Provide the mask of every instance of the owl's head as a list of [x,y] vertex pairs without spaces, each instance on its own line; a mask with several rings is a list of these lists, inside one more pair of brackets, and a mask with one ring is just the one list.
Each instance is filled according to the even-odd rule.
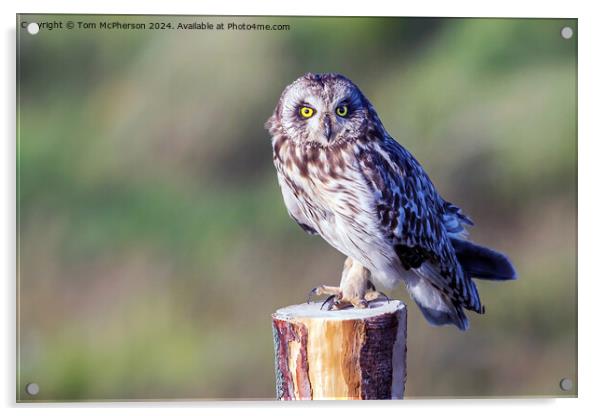
[[364,136],[370,119],[373,112],[372,107],[356,85],[342,75],[333,73],[318,74],[308,73],[296,80],[284,89],[274,113],[266,123],[266,127],[272,135],[282,134],[298,143],[311,143],[327,146],[342,141],[352,141]]

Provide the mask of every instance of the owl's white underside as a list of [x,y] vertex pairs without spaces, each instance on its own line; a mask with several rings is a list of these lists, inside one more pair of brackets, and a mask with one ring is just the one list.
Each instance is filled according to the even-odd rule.
[[[340,178],[336,181],[323,181],[318,174],[310,169],[309,175],[305,176],[295,167],[287,170],[287,178],[292,181],[306,193],[304,201],[297,197],[282,172],[282,166],[277,166],[278,178],[285,204],[292,217],[304,219],[305,223],[315,229],[321,237],[337,250],[359,262],[371,272],[371,280],[376,284],[388,289],[396,287],[403,281],[409,285],[413,285],[417,279],[416,274],[403,268],[390,242],[386,239],[378,225],[372,192],[361,175],[357,159],[347,156],[344,168],[331,167]],[[351,212],[350,205],[359,209],[359,213]],[[354,149],[351,155],[356,155],[358,150]],[[316,210],[323,215],[315,215]],[[300,146],[297,151],[302,151]],[[347,192],[342,192],[344,188]]]

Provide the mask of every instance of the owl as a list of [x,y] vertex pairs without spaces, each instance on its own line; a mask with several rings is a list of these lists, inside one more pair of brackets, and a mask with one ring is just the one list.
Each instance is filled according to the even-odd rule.
[[516,279],[515,270],[506,255],[468,241],[466,228],[474,224],[458,207],[442,198],[418,161],[386,131],[373,106],[354,83],[342,75],[331,73],[321,74],[307,73],[285,88],[266,127],[272,138],[273,160],[284,202],[291,218],[307,233],[318,235],[346,256],[339,286],[321,285],[311,290],[310,295],[328,295],[324,305],[330,310],[368,307],[374,300],[386,298],[376,287],[392,289],[403,283],[429,323],[433,325],[453,324],[463,331],[470,326],[465,310],[483,314],[485,309],[481,302],[474,279],[502,281]]

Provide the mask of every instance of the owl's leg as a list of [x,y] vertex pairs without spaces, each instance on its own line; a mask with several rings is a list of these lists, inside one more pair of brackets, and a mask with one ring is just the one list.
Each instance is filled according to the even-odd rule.
[[371,272],[359,262],[349,257],[345,261],[340,285],[341,289],[341,296],[333,301],[332,308],[341,309],[351,306],[358,308],[366,308],[371,301],[383,299],[383,295],[375,290],[374,284],[370,281]]
[[333,296],[339,295],[341,291],[339,287],[333,286],[321,285],[319,286],[314,288],[310,291],[308,295],[307,302],[308,304],[310,302],[312,297],[314,296],[318,296],[325,295]]
[[366,269],[360,262],[348,257],[343,267],[343,272],[341,275],[341,287],[323,285],[313,288],[309,293],[307,300],[308,304],[313,295],[329,295],[321,306],[327,310],[336,309],[342,309],[350,307],[361,308],[366,308],[371,301],[389,299],[385,294],[377,291],[370,279],[370,270]]
[[320,309],[324,308],[325,305],[327,305],[327,310],[330,310],[335,299],[340,298],[341,294],[341,288],[334,286],[321,285],[314,288],[309,292],[307,299],[307,303],[309,304],[313,296],[329,295],[322,305]]
[[345,261],[341,277],[340,290],[340,295],[334,301],[332,307],[337,309],[341,309],[352,305],[357,308],[366,308],[369,304],[364,298],[368,288],[368,284],[370,276],[370,271],[362,266],[362,264],[349,257]]
[[[352,296],[355,300],[356,291],[358,296],[365,291],[361,289],[363,285],[362,281],[365,276],[362,274],[356,272],[361,271],[357,268],[353,269],[354,261],[350,256],[345,261],[341,279],[341,287],[323,285],[313,288],[309,293],[307,301],[309,303],[312,296],[328,295],[327,299],[322,303],[321,309],[325,307],[329,310],[333,309],[333,307],[341,308],[353,304],[344,295]],[[355,278],[351,276],[352,268],[354,273]],[[358,301],[358,306],[360,304],[359,297],[357,297]],[[343,286],[348,290],[343,291]],[[365,307],[363,304],[359,307]]]
[[368,290],[364,298],[369,302],[376,300],[385,300],[390,301],[389,297],[385,294],[381,292],[376,290],[376,288],[373,283],[370,281],[368,283]]
[[370,301],[388,299],[385,295],[375,290],[374,286],[370,280],[370,271],[362,266],[362,264],[348,256],[345,262],[342,274],[340,287],[328,286],[320,286],[313,289],[310,293],[310,297],[313,295],[329,295],[322,307],[326,306],[326,310],[337,309],[341,309],[352,306],[358,308],[366,308]]

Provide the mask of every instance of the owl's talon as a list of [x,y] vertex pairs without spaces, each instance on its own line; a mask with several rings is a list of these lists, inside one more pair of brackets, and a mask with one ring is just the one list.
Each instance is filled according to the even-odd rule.
[[328,311],[335,310],[339,310],[351,308],[356,308],[360,309],[369,308],[374,301],[381,301],[385,299],[390,302],[389,297],[383,293],[376,290],[374,286],[371,282],[368,282],[367,287],[367,291],[363,291],[351,297],[345,297],[341,287],[321,285],[310,290],[307,299],[307,303],[311,303],[313,296],[317,296],[328,295],[321,305],[320,310],[326,309]]
[[320,308],[321,311],[325,305],[328,304],[328,306],[326,310],[330,311],[336,302],[334,300],[336,297],[336,295],[331,295],[326,298],[326,299],[322,304]]
[[339,287],[331,286],[321,285],[311,289],[308,295],[307,299],[307,303],[310,303],[313,296],[330,295],[341,296],[341,290]]
[[368,286],[368,291],[366,295],[366,299],[371,297],[373,298],[369,300],[376,300],[380,297],[384,297],[387,301],[387,303],[390,303],[390,298],[384,293],[377,291],[375,285],[370,281],[368,281],[367,288]]
[[385,294],[376,290],[369,290],[366,294],[364,298],[368,303],[374,302],[375,301],[379,301],[385,299],[388,303],[390,302],[390,298]]
[[311,301],[312,296],[316,295],[317,293],[317,289],[318,288],[314,287],[309,292],[307,296],[307,300],[306,302],[308,305]]

